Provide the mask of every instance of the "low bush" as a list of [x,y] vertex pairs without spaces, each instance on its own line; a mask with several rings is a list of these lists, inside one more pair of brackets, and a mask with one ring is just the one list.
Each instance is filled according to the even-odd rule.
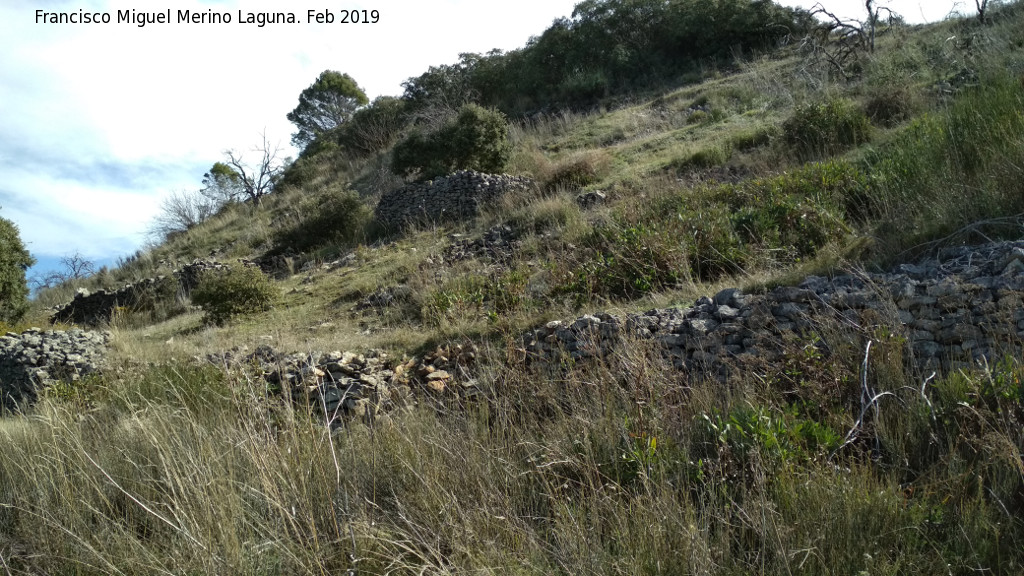
[[295,223],[277,231],[274,236],[275,251],[282,252],[292,250],[301,252],[329,245],[355,241],[363,237],[367,224],[372,218],[371,212],[354,191],[339,188],[325,191],[302,200],[296,210],[298,217]]
[[720,144],[703,148],[697,151],[685,158],[672,162],[671,167],[679,171],[685,171],[695,169],[709,168],[725,164],[730,158],[733,152],[732,147],[727,144]]
[[220,326],[236,316],[266,311],[273,307],[279,296],[279,290],[261,270],[252,266],[236,265],[225,271],[206,271],[201,277],[198,284],[191,294],[192,303],[201,307],[205,313],[205,321]]
[[772,125],[766,125],[757,127],[734,135],[729,138],[729,143],[735,150],[746,151],[768,145],[779,133],[779,127]]
[[783,123],[783,137],[799,156],[805,159],[826,157],[866,142],[870,139],[870,123],[866,113],[847,99],[833,98],[817,104],[806,104],[797,107],[792,116]]
[[504,115],[496,110],[489,110],[474,104],[467,104],[461,108],[458,115],[433,131],[415,130],[393,148],[392,170],[401,176],[428,179],[446,175],[462,169],[491,173],[503,173],[512,149],[508,139],[508,123]]
[[870,97],[864,105],[864,112],[873,124],[888,127],[897,125],[910,118],[913,114],[916,107],[913,95],[904,87],[883,88]]
[[540,175],[543,189],[550,192],[560,189],[579,189],[598,182],[606,171],[611,162],[610,156],[601,151],[588,151],[583,153],[576,154],[563,159]]

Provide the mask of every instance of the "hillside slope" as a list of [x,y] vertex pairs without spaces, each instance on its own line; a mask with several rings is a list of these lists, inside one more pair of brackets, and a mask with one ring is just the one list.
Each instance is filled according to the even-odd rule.
[[[509,173],[520,181],[462,173],[412,187],[390,172],[392,149],[358,155],[334,145],[309,148],[262,204],[239,203],[88,281],[85,288],[148,287],[129,306],[118,300],[98,326],[112,331],[108,365],[100,375],[44,389],[35,405],[0,422],[0,561],[12,573],[170,573],[839,574],[1016,573],[1024,559],[1024,356],[1024,244],[1024,8],[1013,2],[978,20],[887,27],[854,70],[838,73],[821,51],[797,44],[703,71],[700,81],[653,94],[622,95],[585,111],[551,110],[511,120]],[[180,271],[197,258],[265,270],[242,283],[279,293],[271,308],[238,314],[217,325],[181,291]],[[374,217],[378,201],[416,193],[435,202],[461,181],[458,198],[470,198],[495,180],[518,184],[488,196],[473,216],[420,218],[411,227],[386,227]],[[70,285],[39,295],[34,321],[41,324],[75,293]]]

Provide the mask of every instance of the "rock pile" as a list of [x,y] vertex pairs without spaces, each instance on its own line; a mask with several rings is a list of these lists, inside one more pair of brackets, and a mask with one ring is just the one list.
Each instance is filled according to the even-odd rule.
[[746,295],[735,289],[727,289],[685,308],[654,309],[643,313],[620,316],[605,314],[586,315],[569,322],[555,321],[524,335],[523,350],[531,360],[551,360],[567,355],[575,360],[606,355],[619,346],[624,335],[655,342],[677,368],[724,376],[735,366],[734,360],[749,356],[771,361],[780,359],[784,340],[835,325],[868,334],[876,326],[896,326],[907,339],[915,360],[924,368],[934,367],[946,370],[1006,353],[1020,354],[1024,330],[1024,241],[991,244],[976,248],[963,247],[945,251],[937,258],[917,264],[905,264],[886,274],[845,275],[830,279],[810,276],[798,286],[783,286],[763,295]]
[[308,406],[328,424],[335,426],[351,418],[357,418],[369,423],[381,420],[394,410],[410,407],[426,395],[434,402],[456,393],[474,396],[476,383],[465,376],[464,368],[476,359],[476,349],[472,346],[441,347],[421,360],[411,359],[391,364],[385,351],[371,350],[361,354],[345,351],[282,354],[267,346],[261,346],[253,352],[235,350],[207,356],[206,360],[220,367],[235,368],[255,368],[266,382],[290,395],[293,401]]
[[358,312],[370,311],[379,313],[385,309],[407,301],[412,297],[412,289],[405,285],[395,285],[378,289],[358,302],[355,306],[352,307],[351,311]]
[[0,338],[0,394],[3,408],[8,410],[36,400],[39,388],[58,380],[74,381],[85,375],[95,372],[100,368],[111,334],[107,332],[98,333],[75,329],[67,331],[41,330],[33,328],[20,334],[10,333]]
[[412,184],[383,194],[374,213],[378,221],[387,228],[398,229],[412,223],[467,219],[477,215],[481,206],[491,203],[509,191],[528,188],[532,183],[531,179],[506,175],[490,175],[472,171],[460,171],[450,175],[423,183]]
[[93,326],[109,321],[117,308],[134,308],[145,300],[152,298],[157,294],[175,294],[178,285],[173,277],[161,275],[154,278],[147,278],[132,284],[128,284],[119,289],[111,291],[101,289],[92,293],[81,287],[71,302],[56,309],[51,318],[51,323],[72,323]]
[[521,244],[515,231],[509,225],[497,225],[486,231],[482,237],[474,240],[465,237],[461,234],[452,234],[450,238],[452,242],[444,251],[443,257],[446,262],[456,262],[475,257],[482,257],[505,263],[511,260],[515,251]]

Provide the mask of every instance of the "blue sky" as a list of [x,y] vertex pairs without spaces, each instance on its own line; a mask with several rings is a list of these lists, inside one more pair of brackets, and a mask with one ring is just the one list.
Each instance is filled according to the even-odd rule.
[[[143,247],[147,226],[157,211],[160,199],[171,192],[198,188],[203,173],[229,149],[249,151],[265,132],[270,142],[281,144],[284,157],[295,153],[288,146],[293,127],[284,116],[296,105],[298,94],[326,68],[351,74],[370,96],[401,94],[400,83],[434,65],[455,62],[459,53],[518,48],[558,17],[570,15],[577,0],[362,0],[346,3],[349,8],[380,11],[379,24],[313,24],[253,26],[235,23],[205,25],[35,24],[35,10],[109,12],[133,8],[140,11],[215,10],[237,15],[238,11],[293,11],[304,21],[306,11],[336,4],[313,0],[297,0],[287,3],[271,0],[0,0],[0,175],[0,215],[18,225],[23,240],[39,262],[33,272],[55,268],[61,257],[78,252],[102,265]],[[949,1],[892,0],[886,4],[913,22],[940,20],[958,5]],[[824,0],[825,7],[848,16],[861,16],[862,0]],[[783,4],[810,7],[814,2],[783,0]],[[959,6],[969,12],[974,3]]]

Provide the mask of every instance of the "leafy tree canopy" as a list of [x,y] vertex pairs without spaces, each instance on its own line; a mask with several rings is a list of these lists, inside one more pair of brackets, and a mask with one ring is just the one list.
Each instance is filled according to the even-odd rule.
[[29,291],[27,286],[26,273],[27,269],[35,263],[35,259],[31,256],[22,243],[17,226],[10,221],[0,217],[0,320],[10,323],[19,320],[28,308],[27,299]]
[[476,104],[467,104],[461,108],[458,115],[446,122],[437,130],[428,132],[414,131],[394,147],[392,169],[397,174],[407,177],[417,177],[425,179],[446,175],[461,169],[466,169],[492,173],[503,172],[509,158],[511,147],[508,141],[508,125],[506,117],[499,111],[486,109]]
[[334,129],[348,121],[359,107],[366,105],[369,101],[365,93],[349,75],[330,70],[326,70],[320,74],[317,80],[300,94],[298,106],[287,115],[288,120],[295,124],[299,130],[292,136],[292,143],[302,149],[321,134]]
[[239,173],[228,164],[221,162],[216,162],[208,172],[204,174],[202,182],[203,186],[202,195],[209,199],[215,204],[214,211],[229,202],[237,200],[243,190],[242,179]]

